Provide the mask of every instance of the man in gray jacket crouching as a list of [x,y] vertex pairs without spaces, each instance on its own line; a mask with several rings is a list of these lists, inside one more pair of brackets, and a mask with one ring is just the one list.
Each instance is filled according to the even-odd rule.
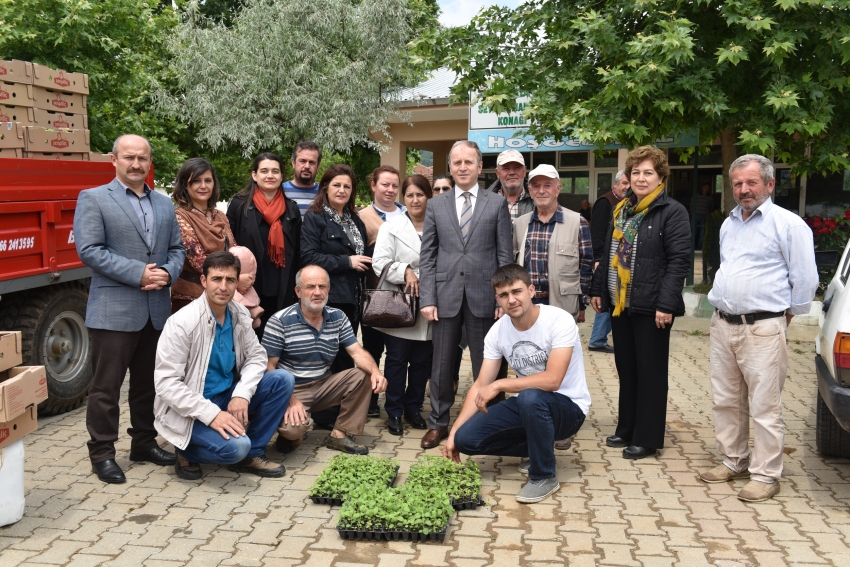
[[284,467],[266,460],[265,449],[282,418],[294,388],[293,376],[281,370],[266,371],[268,359],[252,328],[252,318],[245,307],[233,301],[241,268],[238,258],[228,252],[216,252],[206,256],[200,280],[205,293],[170,317],[166,322],[158,343],[154,378],[156,391],[154,406],[156,430],[177,448],[176,475],[189,481],[202,478],[201,463],[228,464],[233,471],[250,473],[265,477],[279,477],[285,473]]

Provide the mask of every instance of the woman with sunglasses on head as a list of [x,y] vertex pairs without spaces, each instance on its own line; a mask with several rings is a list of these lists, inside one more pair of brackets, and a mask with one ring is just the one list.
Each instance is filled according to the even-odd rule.
[[183,271],[171,288],[172,314],[202,295],[204,291],[200,281],[203,263],[208,254],[219,251],[225,251],[236,244],[232,231],[224,214],[215,208],[220,196],[220,188],[218,179],[212,166],[207,160],[200,158],[191,158],[182,165],[176,177],[172,197],[176,204],[175,213],[181,233],[183,246],[186,251]]
[[257,273],[253,286],[260,299],[260,307],[264,309],[260,317],[261,324],[255,331],[261,340],[266,321],[275,313],[296,302],[294,277],[300,266],[301,216],[297,203],[285,195],[282,186],[284,173],[283,162],[274,153],[262,152],[253,160],[251,177],[242,191],[233,197],[228,207],[227,215],[233,234],[238,237],[238,243],[252,252],[257,262]]

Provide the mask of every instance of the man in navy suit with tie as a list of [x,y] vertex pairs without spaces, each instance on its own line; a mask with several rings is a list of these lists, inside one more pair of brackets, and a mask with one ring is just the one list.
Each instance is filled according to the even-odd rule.
[[445,192],[434,198],[428,204],[422,238],[420,268],[420,305],[422,315],[432,323],[434,350],[430,391],[432,409],[428,419],[429,429],[421,441],[422,448],[433,448],[448,436],[450,410],[454,402],[453,378],[461,331],[465,327],[475,379],[478,375],[483,362],[485,335],[502,313],[496,302],[490,281],[498,267],[512,263],[512,226],[506,198],[478,187],[478,176],[482,169],[482,154],[476,143],[464,139],[455,143],[449,155],[451,173],[456,185],[454,190]]
[[146,139],[135,135],[124,135],[115,140],[111,157],[117,177],[109,184],[80,192],[73,222],[76,247],[82,263],[93,269],[85,322],[91,333],[93,379],[88,399],[86,422],[90,437],[88,448],[94,471],[104,483],[122,483],[126,480],[122,470],[115,460],[115,442],[118,438],[120,389],[128,369],[130,373],[129,405],[131,427],[127,430],[131,437],[130,460],[150,462],[159,465],[174,465],[176,456],[157,445],[153,409],[155,391],[153,378],[157,343],[161,331],[171,312],[169,286],[180,276],[185,256],[181,235],[170,199],[153,191],[145,183],[151,164],[151,147]]

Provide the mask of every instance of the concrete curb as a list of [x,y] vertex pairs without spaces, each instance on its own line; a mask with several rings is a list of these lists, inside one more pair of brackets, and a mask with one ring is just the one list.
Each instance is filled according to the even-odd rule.
[[[715,308],[707,301],[707,295],[696,293],[691,288],[687,287],[684,290],[683,295],[685,306],[686,316],[701,317],[710,318]],[[819,320],[822,309],[822,302],[818,301],[813,301],[810,311],[807,315],[798,315],[793,318],[791,324],[793,325],[816,326],[819,324]]]

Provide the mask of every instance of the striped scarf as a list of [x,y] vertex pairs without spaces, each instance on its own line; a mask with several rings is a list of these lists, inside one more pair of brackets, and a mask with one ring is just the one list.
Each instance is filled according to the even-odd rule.
[[618,241],[617,249],[612,268],[616,268],[618,275],[615,307],[612,316],[619,316],[625,308],[627,292],[631,279],[632,252],[640,225],[650,206],[658,196],[662,194],[664,190],[663,182],[658,188],[638,202],[636,196],[630,188],[625,199],[619,202],[615,208],[613,214],[614,223],[613,238]]

